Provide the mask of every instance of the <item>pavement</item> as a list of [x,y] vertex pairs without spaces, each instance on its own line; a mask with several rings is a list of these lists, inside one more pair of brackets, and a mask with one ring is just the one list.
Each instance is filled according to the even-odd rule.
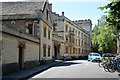
[[31,68],[19,71],[8,75],[3,76],[2,79],[3,80],[8,80],[6,79],[10,80],[13,79],[15,80],[16,79],[17,80],[29,78],[29,77],[41,72],[46,70],[62,62],[63,61],[58,60],[54,60],[56,61],[51,62],[38,66]]

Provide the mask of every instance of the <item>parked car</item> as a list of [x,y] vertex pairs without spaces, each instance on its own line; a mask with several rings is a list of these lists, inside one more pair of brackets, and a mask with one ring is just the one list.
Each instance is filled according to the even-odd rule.
[[120,55],[118,55],[113,59],[117,60],[120,60]]
[[73,59],[72,58],[68,53],[64,53],[63,58],[64,61],[69,60]]
[[99,53],[95,53],[93,52],[89,54],[88,57],[88,61],[93,61],[91,62],[96,61],[102,62],[102,58],[100,54]]
[[110,53],[104,53],[102,56],[102,60],[108,60],[110,58],[114,58],[116,56],[114,54]]

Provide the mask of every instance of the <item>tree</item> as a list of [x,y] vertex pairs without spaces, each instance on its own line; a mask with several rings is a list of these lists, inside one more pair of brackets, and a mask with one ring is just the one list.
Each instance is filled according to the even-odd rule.
[[117,31],[118,30],[119,32],[120,28],[120,1],[116,0],[112,1],[114,0],[112,0],[110,3],[103,7],[99,7],[99,9],[103,10],[104,9],[110,9],[104,13],[107,13],[106,18],[106,20],[110,26],[111,26],[111,25],[115,27]]
[[106,16],[106,20],[109,25],[116,28],[116,32],[117,38],[116,36],[117,40],[118,45],[117,43],[118,51],[119,54],[120,50],[120,42],[119,44],[120,40],[119,38],[118,40],[118,36],[120,32],[120,0],[111,0],[109,4],[108,4],[103,7],[99,7],[99,9],[103,10],[104,9],[108,9],[110,10],[106,11],[107,15]]
[[100,28],[100,33],[97,38],[98,40],[98,44],[99,46],[98,51],[109,52],[113,52],[113,50],[116,50],[116,37],[113,27],[109,27],[109,26],[107,23],[106,25]]
[[100,20],[100,24],[99,25],[95,25],[95,26],[92,33],[92,46],[94,51],[96,52],[100,51],[98,52],[112,52],[116,51],[116,28],[112,26],[109,25],[106,21],[103,15]]
[[98,41],[97,36],[101,33],[99,32],[99,28],[96,24],[95,26],[92,33],[92,45],[93,51],[98,52]]

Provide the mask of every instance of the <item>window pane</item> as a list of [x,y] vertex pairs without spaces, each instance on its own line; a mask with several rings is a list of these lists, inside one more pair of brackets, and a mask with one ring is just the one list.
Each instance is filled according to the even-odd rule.
[[44,43],[43,48],[43,56],[46,57],[46,45]]
[[44,37],[46,37],[46,29],[45,27],[43,31]]
[[52,47],[48,46],[48,57],[50,57],[50,48]]

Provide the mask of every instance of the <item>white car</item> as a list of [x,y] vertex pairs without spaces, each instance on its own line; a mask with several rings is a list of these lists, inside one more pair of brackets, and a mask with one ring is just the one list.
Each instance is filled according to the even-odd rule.
[[91,62],[95,61],[99,61],[102,62],[102,58],[100,54],[98,53],[93,53],[93,52],[89,54],[88,57],[88,61],[93,61]]

